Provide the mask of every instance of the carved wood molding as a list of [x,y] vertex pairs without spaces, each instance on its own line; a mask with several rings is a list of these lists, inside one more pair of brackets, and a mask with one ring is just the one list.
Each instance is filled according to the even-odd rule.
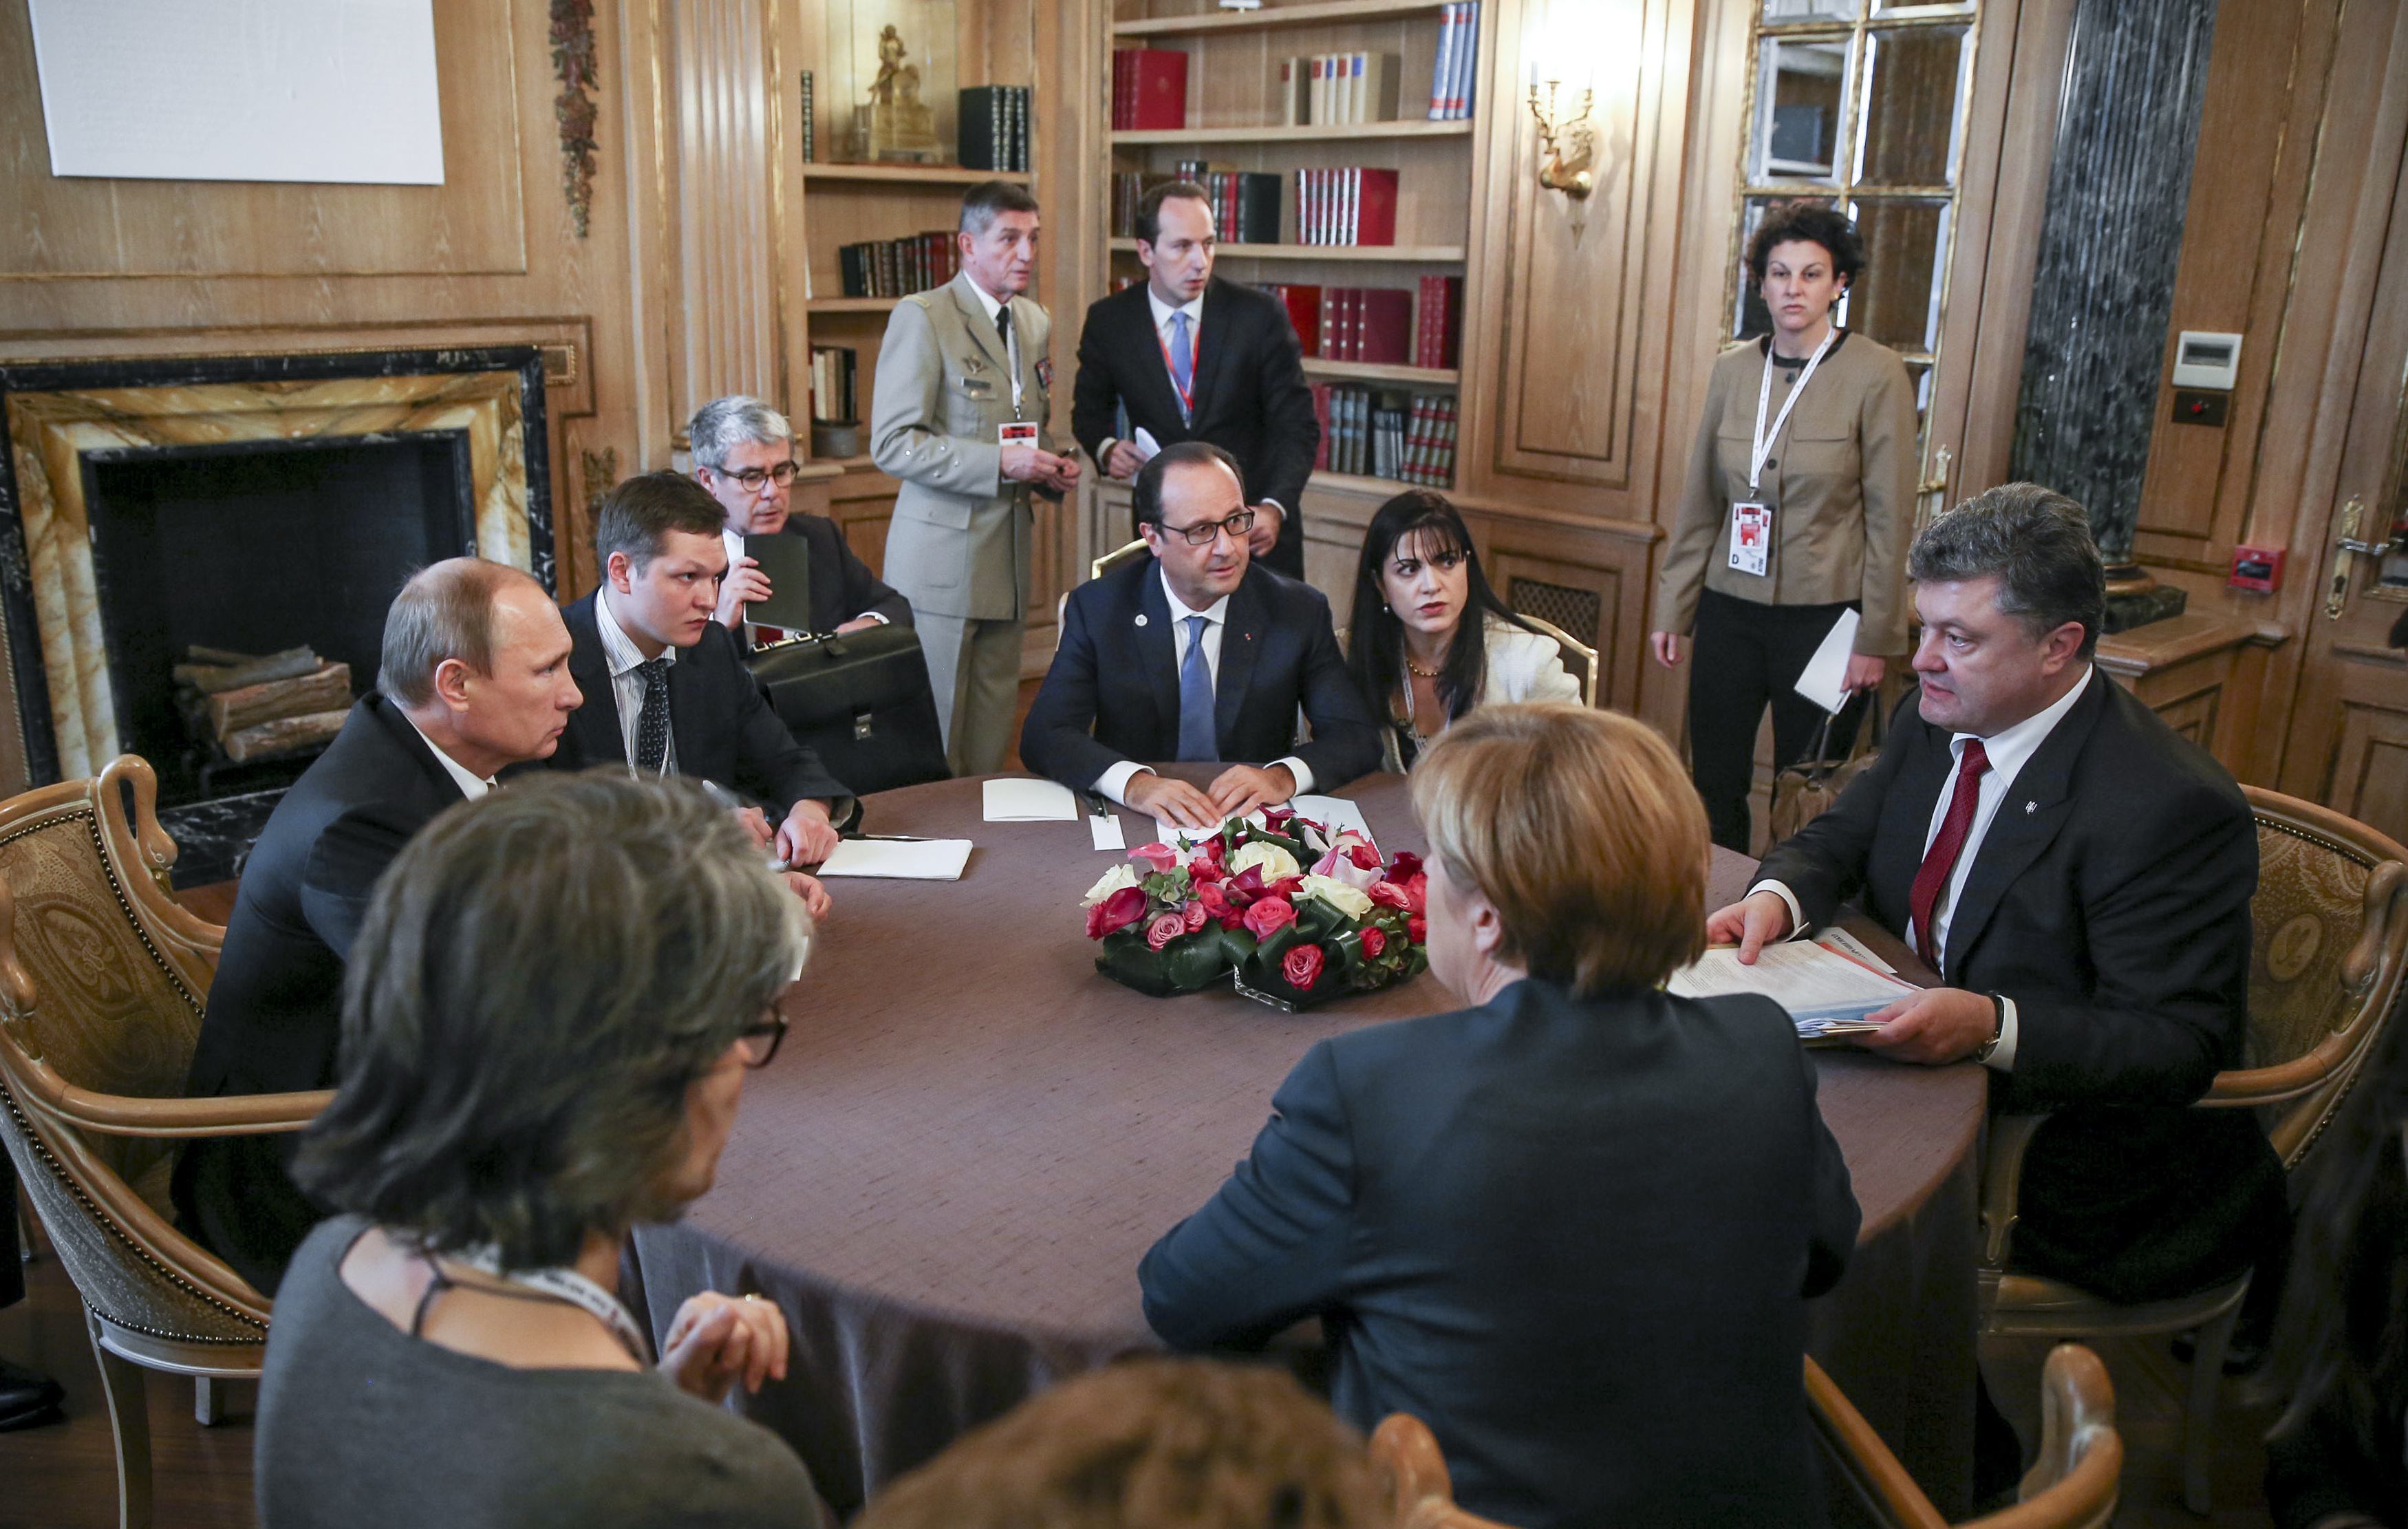
[[562,155],[562,185],[579,239],[589,236],[593,180],[595,168],[597,108],[592,94],[597,76],[592,0],[550,0],[552,58],[562,89],[553,102]]

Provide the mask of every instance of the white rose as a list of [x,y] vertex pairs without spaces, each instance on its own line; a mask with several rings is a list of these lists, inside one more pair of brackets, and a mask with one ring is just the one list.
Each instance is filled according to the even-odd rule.
[[1089,888],[1082,900],[1082,907],[1093,907],[1102,902],[1119,889],[1137,887],[1140,883],[1130,863],[1124,862],[1116,865]]
[[1328,876],[1307,874],[1303,879],[1296,896],[1317,898],[1330,904],[1350,918],[1358,920],[1368,916],[1373,908],[1372,901],[1362,891],[1343,882]]
[[1259,868],[1262,881],[1267,885],[1299,874],[1301,869],[1293,856],[1283,847],[1257,840],[1249,842],[1240,847],[1228,862],[1228,873],[1233,875],[1240,874],[1251,868]]

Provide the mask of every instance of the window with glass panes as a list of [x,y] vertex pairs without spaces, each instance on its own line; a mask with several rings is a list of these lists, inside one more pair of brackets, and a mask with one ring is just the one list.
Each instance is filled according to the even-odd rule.
[[1929,405],[1931,374],[1940,360],[1941,325],[1971,89],[1978,0],[1943,4],[1893,4],[1886,0],[1765,0],[1754,31],[1748,136],[1743,151],[1729,304],[1734,339],[1767,334],[1772,324],[1740,260],[1769,207],[1807,199],[1843,208],[1865,245],[1867,268],[1839,308],[1838,322],[1899,353],[1916,383],[1919,411]]

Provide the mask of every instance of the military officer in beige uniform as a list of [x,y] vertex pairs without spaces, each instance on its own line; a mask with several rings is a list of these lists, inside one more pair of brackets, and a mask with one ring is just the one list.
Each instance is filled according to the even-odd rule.
[[883,577],[908,599],[924,650],[951,765],[957,775],[999,770],[1015,720],[1022,635],[1030,594],[1032,492],[1056,498],[1077,486],[1077,460],[1050,451],[1050,318],[1025,293],[1033,275],[1039,223],[1037,201],[1020,185],[992,180],[970,189],[963,198],[959,225],[960,272],[947,286],[903,298],[891,316],[880,354],[873,398],[871,454],[877,468],[902,483],[889,528]]

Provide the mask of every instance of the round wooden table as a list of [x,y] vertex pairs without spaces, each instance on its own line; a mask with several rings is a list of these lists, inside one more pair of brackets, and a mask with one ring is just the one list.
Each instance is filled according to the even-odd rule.
[[[1140,996],[1096,974],[1079,898],[1121,856],[1093,850],[1086,822],[982,823],[981,782],[962,779],[883,793],[867,804],[872,832],[971,838],[977,845],[956,884],[843,879],[774,1064],[752,1075],[714,1189],[678,1224],[636,1233],[629,1284],[658,1327],[696,1290],[758,1292],[781,1303],[794,1334],[791,1377],[742,1404],[793,1443],[833,1506],[848,1516],[879,1486],[1055,1378],[1157,1344],[1142,1320],[1135,1267],[1151,1242],[1211,1194],[1263,1125],[1275,1087],[1318,1037],[1458,1005],[1431,976],[1293,1017],[1221,989],[1164,1001]],[[1912,1069],[1846,1051],[1819,1051],[1820,1105],[1846,1155],[1864,1218],[1858,1250],[1840,1288],[1814,1305],[1813,1349],[1946,1510],[1961,1509],[1970,1488],[1974,1356],[1974,1163],[1986,1091],[1979,1068]],[[1402,777],[1370,776],[1351,789],[1384,850],[1422,848]],[[1750,862],[1717,852],[1715,896],[1743,889]],[[1120,813],[1130,844],[1154,836],[1149,820]]]

